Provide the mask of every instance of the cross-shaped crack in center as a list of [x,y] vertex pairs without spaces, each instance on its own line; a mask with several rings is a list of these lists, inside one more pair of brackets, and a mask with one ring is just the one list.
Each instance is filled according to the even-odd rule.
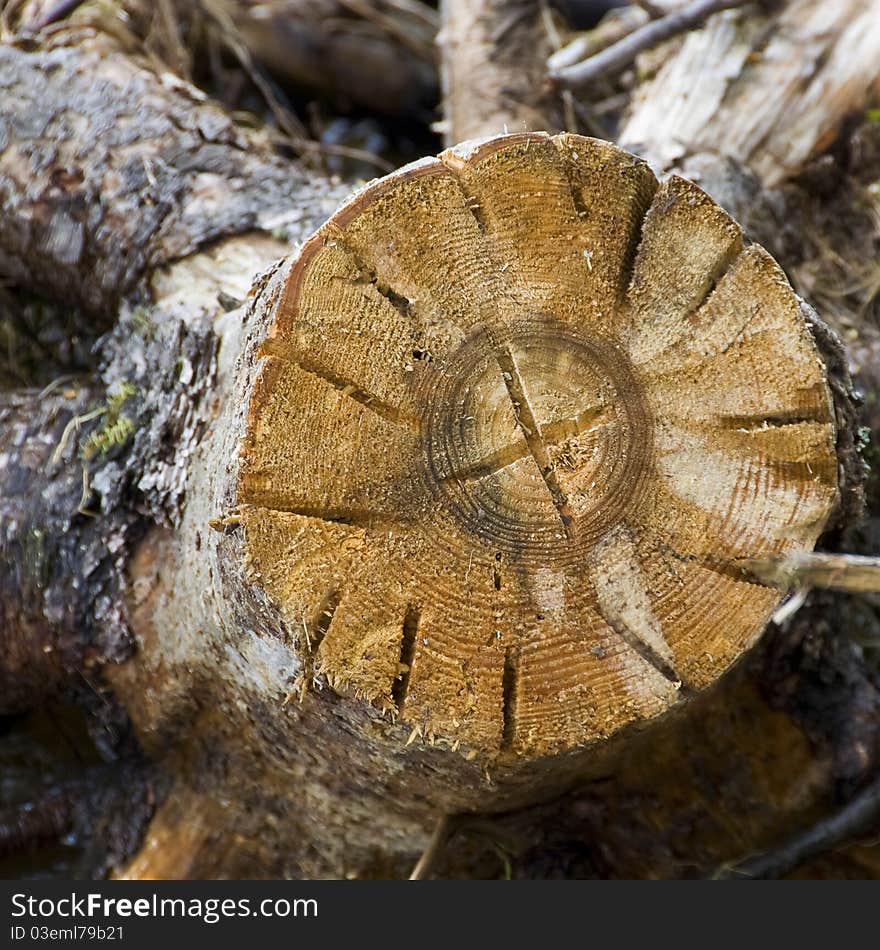
[[548,446],[528,399],[526,391],[513,355],[507,347],[497,345],[493,347],[509,397],[513,405],[515,417],[529,451],[536,463],[564,529],[566,536],[570,541],[573,537],[574,516],[566,496],[557,478],[555,468],[550,458]]
[[[610,424],[616,420],[616,414],[611,407],[604,405],[585,409],[572,419],[560,419],[542,426],[541,433],[545,444],[554,446],[584,433],[591,432]],[[517,443],[503,447],[464,467],[456,469],[443,479],[474,480],[494,474],[532,454],[528,443]]]

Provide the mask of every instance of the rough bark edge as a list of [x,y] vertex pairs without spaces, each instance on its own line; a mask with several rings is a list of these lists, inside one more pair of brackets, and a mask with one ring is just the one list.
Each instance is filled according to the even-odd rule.
[[839,496],[837,506],[829,519],[825,532],[842,531],[859,523],[865,514],[865,484],[868,474],[868,467],[861,453],[863,442],[859,421],[860,408],[863,400],[854,388],[844,346],[838,335],[821,319],[815,309],[799,296],[798,301],[809,329],[827,369],[827,376],[833,399],[836,418]]
[[204,101],[203,94],[167,74],[162,76],[118,51],[107,37],[98,37],[77,47],[29,53],[13,47],[0,46],[0,82],[5,108],[0,120],[0,215],[5,223],[0,236],[0,274],[9,281],[109,316],[147,273],[223,237],[258,227],[281,206],[293,206],[306,178],[297,166],[275,156],[266,144],[242,132],[221,109]]

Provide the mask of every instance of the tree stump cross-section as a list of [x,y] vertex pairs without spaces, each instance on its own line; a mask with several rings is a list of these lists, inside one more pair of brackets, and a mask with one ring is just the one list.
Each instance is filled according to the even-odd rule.
[[250,571],[300,637],[300,651],[336,690],[401,718],[416,733],[472,756],[538,758],[584,748],[634,722],[651,719],[717,679],[760,635],[781,594],[746,577],[738,560],[812,549],[838,496],[834,414],[826,372],[794,294],[776,263],[697,187],[675,176],[660,185],[645,163],[604,141],[535,133],[464,144],[371,184],[352,198],[292,259],[261,355],[264,359],[249,407],[239,497]]

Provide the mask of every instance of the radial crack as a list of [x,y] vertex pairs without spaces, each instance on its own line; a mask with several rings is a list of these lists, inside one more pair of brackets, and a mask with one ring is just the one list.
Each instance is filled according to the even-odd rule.
[[665,678],[678,687],[683,696],[690,692],[684,685],[680,676],[671,664],[665,660],[643,639],[625,623],[620,616],[608,616],[603,612],[605,619],[614,631],[625,643],[631,649]]
[[[593,431],[614,421],[616,417],[608,407],[589,407],[573,419],[561,419],[548,424],[541,429],[546,445],[555,445],[589,431]],[[478,460],[443,477],[444,482],[455,478],[463,481],[476,480],[494,474],[527,457],[532,454],[527,442],[523,441],[500,449]]]
[[403,709],[409,685],[416,646],[416,641],[420,616],[419,610],[414,607],[409,607],[406,612],[403,623],[400,651],[400,671],[392,685],[391,695],[399,713]]
[[820,409],[804,409],[792,408],[762,414],[740,415],[720,415],[716,417],[717,424],[721,429],[738,431],[757,432],[772,428],[781,428],[803,424],[826,424],[828,420],[817,419]]
[[451,472],[443,477],[443,481],[454,479],[464,481],[477,480],[497,473],[531,454],[525,441],[503,448],[467,466]]
[[519,657],[517,652],[509,646],[505,652],[502,680],[502,727],[501,748],[511,748],[515,739],[517,694]]
[[598,429],[615,421],[616,414],[611,407],[603,405],[596,407],[589,407],[581,412],[573,419],[562,419],[549,423],[542,427],[541,431],[546,444],[554,445],[580,435],[584,433]]
[[609,626],[624,642],[627,646],[665,678],[679,687],[682,679],[675,668],[674,655],[661,624],[654,613],[647,579],[642,570],[639,550],[634,539],[626,528],[620,526],[607,536],[594,552],[593,581],[599,611]]
[[751,575],[743,567],[740,558],[728,559],[704,554],[684,553],[677,550],[668,545],[658,545],[658,550],[667,553],[677,561],[687,564],[695,564],[716,574],[741,583],[757,584],[761,586],[772,587],[772,585],[766,584],[758,578]]
[[[689,316],[695,315],[706,306],[719,286],[743,252],[742,242],[737,240],[732,243],[720,256],[714,268],[708,276],[708,281],[699,300],[691,307]],[[732,340],[729,341],[725,349],[732,347],[745,331],[754,315],[750,313],[749,317]]]
[[334,507],[318,505],[304,505],[289,503],[277,499],[277,493],[261,492],[243,485],[242,490],[242,501],[246,504],[272,511],[311,518],[332,524],[366,528],[379,524],[392,526],[397,522],[388,515],[369,510],[350,507]]
[[421,429],[421,421],[416,417],[382,400],[375,395],[365,390],[350,380],[334,372],[311,357],[293,350],[277,340],[266,340],[260,348],[259,356],[264,357],[276,357],[293,364],[303,371],[323,380],[343,395],[362,405],[377,415],[390,422],[417,432]]
[[529,402],[512,353],[506,347],[495,345],[493,348],[510,398],[513,405],[517,424],[522,432],[529,450],[535,461],[557,511],[567,537],[571,539],[573,535],[574,518],[567,498],[559,482],[539,425]]
[[308,632],[310,652],[314,653],[320,646],[329,629],[342,596],[341,591],[331,589],[324,596],[309,626]]
[[379,294],[383,297],[403,316],[407,317],[410,315],[411,301],[406,296],[395,291],[388,285],[381,282],[376,275],[371,281]]

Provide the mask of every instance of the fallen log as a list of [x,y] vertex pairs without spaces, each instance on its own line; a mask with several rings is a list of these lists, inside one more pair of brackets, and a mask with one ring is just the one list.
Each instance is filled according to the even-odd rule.
[[[860,490],[849,453],[855,423],[839,349],[807,316],[774,266],[704,194],[677,178],[659,187],[644,163],[609,146],[578,139],[522,136],[445,153],[359,195],[299,252],[263,275],[242,305],[252,274],[308,235],[339,201],[314,175],[297,178],[294,193],[268,200],[259,219],[231,216],[205,240],[136,269],[122,293],[121,322],[102,345],[102,370],[90,384],[45,396],[25,392],[3,397],[4,684],[22,683],[11,708],[37,700],[85,662],[128,710],[144,748],[174,781],[131,875],[406,875],[447,814],[517,808],[506,820],[532,833],[562,815],[570,829],[606,824],[605,873],[673,874],[683,860],[705,867],[761,846],[827,807],[828,789],[844,777],[853,786],[873,767],[876,687],[837,638],[833,668],[850,678],[825,692],[825,753],[810,752],[818,729],[790,711],[773,714],[749,680],[715,677],[756,638],[780,594],[742,577],[726,519],[695,524],[686,505],[671,523],[692,545],[683,561],[641,557],[642,535],[597,524],[631,505],[650,522],[661,466],[681,456],[674,430],[645,424],[676,405],[674,393],[619,368],[624,358],[570,337],[581,313],[604,332],[626,328],[626,363],[648,366],[670,342],[682,383],[700,359],[731,360],[725,380],[751,379],[741,398],[759,398],[755,374],[767,368],[784,407],[810,416],[723,427],[699,414],[716,403],[698,400],[690,425],[708,424],[737,457],[739,442],[758,441],[795,456],[748,463],[749,483],[719,501],[778,529],[752,533],[750,542],[806,550],[832,516],[835,499]],[[696,599],[694,628],[730,647],[700,651],[676,636],[688,578],[706,571],[715,591],[748,590],[751,612],[714,631],[703,609],[723,609],[724,597]],[[737,355],[772,343],[773,334],[725,337],[725,292],[747,290],[749,325],[775,318],[791,345],[762,363]],[[73,292],[96,311],[119,305],[120,292],[52,281],[53,244],[37,241],[27,263],[53,293]],[[594,617],[589,651],[559,638],[552,614],[584,576],[592,578],[574,607]],[[57,204],[22,201],[11,176],[3,200],[4,222],[31,221],[51,234]],[[662,610],[642,596],[639,571],[669,566]],[[69,72],[46,70],[44,92],[75,116]],[[686,843],[675,838],[676,822],[709,807],[717,817]],[[692,459],[683,484],[708,503],[713,473]],[[149,103],[159,80],[119,57],[115,74],[143,81]],[[651,838],[639,857],[610,854],[624,836]],[[236,154],[218,150],[212,173],[236,179]],[[329,322],[340,299],[367,323]],[[43,54],[11,51],[12,69],[30,70]],[[88,178],[71,189],[87,209],[98,193]],[[706,768],[726,784],[723,799],[698,779]],[[390,523],[358,500],[359,489],[370,504],[394,502]],[[594,717],[577,696],[607,689]],[[547,797],[591,775],[595,780],[548,805]],[[736,775],[711,749],[737,750]],[[697,233],[697,249],[674,254],[675,241]],[[655,463],[640,477],[628,462],[650,454]],[[591,574],[577,571],[565,552],[581,552]],[[720,562],[698,563],[720,537]],[[462,609],[449,614],[449,576]],[[23,144],[33,132],[21,121],[13,131]],[[165,229],[188,206],[170,205]],[[655,309],[663,320],[624,321]],[[368,596],[347,602],[348,583]],[[678,682],[699,695],[684,704]],[[645,239],[633,237],[646,210]],[[720,323],[699,321],[716,307]],[[775,658],[783,668],[797,648]]]

